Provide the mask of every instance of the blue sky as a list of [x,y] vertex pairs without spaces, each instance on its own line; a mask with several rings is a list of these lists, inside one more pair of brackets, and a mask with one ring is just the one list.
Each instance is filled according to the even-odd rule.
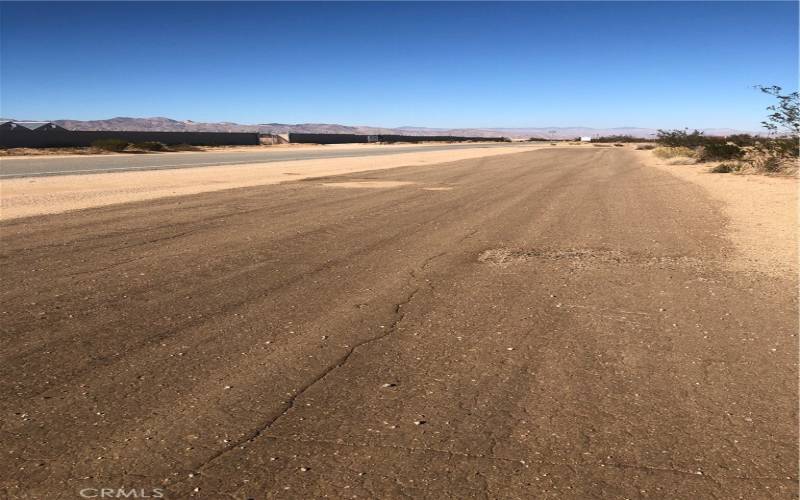
[[0,116],[37,119],[167,116],[178,119],[251,123],[319,122],[387,126],[478,127],[572,126],[723,127],[757,130],[770,100],[751,88],[757,84],[776,84],[795,90],[798,78],[798,6],[796,2],[450,3],[157,3],[19,3],[3,2],[0,31]]

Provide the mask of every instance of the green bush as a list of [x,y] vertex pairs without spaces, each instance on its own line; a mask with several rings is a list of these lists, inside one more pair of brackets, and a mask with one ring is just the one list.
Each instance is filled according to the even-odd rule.
[[698,158],[701,162],[710,161],[718,161],[739,159],[743,157],[745,153],[745,151],[737,145],[720,141],[710,141],[698,149]]
[[785,93],[780,86],[768,86],[758,85],[757,89],[766,94],[773,96],[776,100],[773,105],[766,107],[770,113],[762,124],[770,133],[770,137],[760,137],[753,140],[753,144],[747,149],[744,159],[749,168],[757,172],[776,174],[796,174],[799,166],[798,161],[800,154],[800,92]]
[[105,151],[117,152],[121,152],[128,146],[128,142],[121,139],[108,138],[110,139],[100,139],[96,140],[91,143],[91,147]]
[[703,132],[696,130],[690,133],[685,130],[658,130],[656,142],[664,146],[671,147],[683,147],[692,148],[703,145],[708,141],[708,138],[704,136]]

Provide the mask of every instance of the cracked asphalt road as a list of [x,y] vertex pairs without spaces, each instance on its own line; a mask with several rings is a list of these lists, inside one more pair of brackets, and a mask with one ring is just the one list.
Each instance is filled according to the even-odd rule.
[[[607,149],[540,150],[425,167],[409,167],[113,206],[2,223],[2,343],[0,350],[3,455],[0,465],[0,494],[13,498],[78,498],[81,488],[162,488],[167,498],[797,498],[797,279],[735,269],[723,211],[701,188],[638,163],[631,152]],[[381,188],[331,187],[332,182],[382,181]]]

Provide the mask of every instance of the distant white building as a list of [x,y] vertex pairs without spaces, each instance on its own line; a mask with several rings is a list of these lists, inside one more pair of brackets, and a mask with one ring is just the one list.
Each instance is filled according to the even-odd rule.
[[582,136],[581,138],[580,136],[580,141],[583,142],[591,142],[592,140],[593,139],[589,136]]

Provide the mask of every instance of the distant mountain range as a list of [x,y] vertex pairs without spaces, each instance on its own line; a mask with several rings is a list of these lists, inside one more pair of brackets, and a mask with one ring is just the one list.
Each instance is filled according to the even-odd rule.
[[[601,129],[582,127],[502,128],[464,128],[454,129],[411,127],[388,128],[317,123],[289,124],[272,123],[248,125],[229,122],[208,123],[189,121],[181,121],[163,117],[142,118],[116,117],[111,119],[86,121],[74,120],[51,120],[55,123],[70,130],[137,131],[194,131],[217,132],[255,132],[267,134],[288,133],[336,133],[357,134],[442,135],[478,137],[492,137],[503,136],[517,139],[535,137],[553,139],[567,139],[583,136],[596,136],[627,135],[640,138],[652,137],[658,130],[649,128],[625,127]],[[745,132],[739,130],[721,128],[717,129],[702,129],[707,135],[728,135]],[[6,121],[12,119],[0,119]]]

